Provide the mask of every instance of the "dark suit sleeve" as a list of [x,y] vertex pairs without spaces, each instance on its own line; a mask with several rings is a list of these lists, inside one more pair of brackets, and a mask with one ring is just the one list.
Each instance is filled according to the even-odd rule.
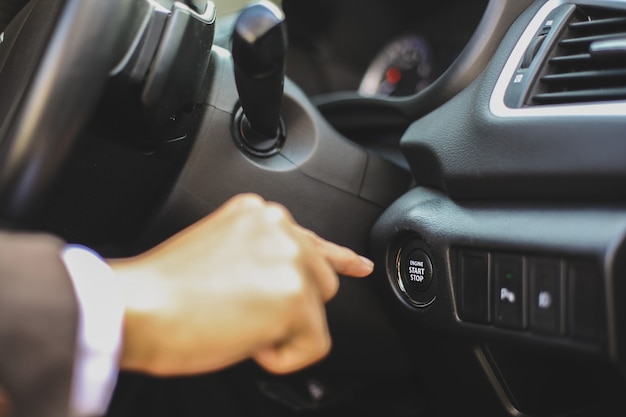
[[27,234],[0,232],[0,385],[5,387],[11,398],[15,417],[67,417],[74,358],[78,313],[77,303],[71,280],[61,259],[63,242],[51,236],[40,234]]

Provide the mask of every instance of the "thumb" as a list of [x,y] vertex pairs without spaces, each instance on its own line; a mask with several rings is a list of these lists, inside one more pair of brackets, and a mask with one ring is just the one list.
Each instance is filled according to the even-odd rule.
[[255,362],[268,371],[277,374],[284,374],[297,371],[311,365],[325,357],[330,351],[332,343],[327,327],[325,325],[322,332],[294,335],[290,338],[277,344],[260,349],[253,354],[252,358]]

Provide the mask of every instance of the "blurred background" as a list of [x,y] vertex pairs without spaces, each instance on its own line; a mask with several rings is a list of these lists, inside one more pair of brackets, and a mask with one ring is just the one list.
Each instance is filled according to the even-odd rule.
[[[217,8],[217,15],[218,17],[232,14],[242,9],[246,5],[254,2],[254,0],[213,0],[213,2]],[[279,0],[272,0],[273,3],[280,5],[281,1]]]
[[[215,29],[215,33],[214,44],[230,50],[230,39],[232,31],[238,12],[248,5],[257,2],[257,0],[212,0],[216,7],[217,17]],[[271,2],[281,6],[282,2],[281,0],[271,0]]]

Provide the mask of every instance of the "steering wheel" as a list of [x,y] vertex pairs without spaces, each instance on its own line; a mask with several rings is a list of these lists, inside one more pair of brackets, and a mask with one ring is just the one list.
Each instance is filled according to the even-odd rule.
[[149,2],[128,0],[31,0],[4,31],[0,45],[0,216],[10,222],[19,221],[28,217],[42,201],[69,154],[82,128],[94,110],[109,74],[123,61],[128,50],[138,37],[150,8]]

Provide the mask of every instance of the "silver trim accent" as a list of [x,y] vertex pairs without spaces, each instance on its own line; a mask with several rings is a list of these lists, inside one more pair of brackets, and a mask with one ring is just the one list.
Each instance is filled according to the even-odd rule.
[[545,105],[533,107],[517,108],[508,107],[504,101],[505,93],[511,79],[516,70],[517,66],[535,34],[539,29],[550,12],[559,6],[565,4],[575,4],[599,6],[620,6],[626,9],[626,0],[611,0],[599,1],[582,0],[578,1],[564,0],[549,0],[535,15],[521,36],[508,59],[497,81],[490,98],[489,109],[493,115],[501,117],[528,117],[577,116],[596,115],[619,116],[626,116],[626,100],[614,101],[609,103],[587,104]]

